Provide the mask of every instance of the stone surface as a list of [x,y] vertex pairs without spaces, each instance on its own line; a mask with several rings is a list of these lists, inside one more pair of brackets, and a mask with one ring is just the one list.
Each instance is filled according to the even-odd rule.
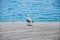
[[60,40],[60,24],[59,26],[60,23],[56,22],[48,23],[50,22],[44,22],[46,23],[42,22],[40,23],[36,22],[38,23],[33,23],[33,26],[26,26],[26,23],[14,22],[0,22],[0,40]]

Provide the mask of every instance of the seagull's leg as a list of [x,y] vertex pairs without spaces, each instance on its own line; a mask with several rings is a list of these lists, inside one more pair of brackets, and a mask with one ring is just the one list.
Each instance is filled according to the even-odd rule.
[[31,23],[27,22],[27,26],[31,25],[29,24]]
[[32,26],[32,22],[31,21],[29,25]]
[[28,23],[27,21],[27,25],[28,27]]

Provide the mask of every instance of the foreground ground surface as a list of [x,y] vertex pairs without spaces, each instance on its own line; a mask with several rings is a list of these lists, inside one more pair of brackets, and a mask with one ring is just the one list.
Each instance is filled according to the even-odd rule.
[[58,22],[37,22],[33,23],[33,26],[26,26],[26,23],[22,22],[0,22],[0,40],[60,40],[60,26],[59,28],[60,24],[59,26],[60,23]]

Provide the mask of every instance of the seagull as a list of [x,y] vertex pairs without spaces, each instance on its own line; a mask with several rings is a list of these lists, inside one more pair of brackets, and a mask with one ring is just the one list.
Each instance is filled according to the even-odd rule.
[[29,15],[26,16],[27,26],[32,26],[32,22],[33,22]]

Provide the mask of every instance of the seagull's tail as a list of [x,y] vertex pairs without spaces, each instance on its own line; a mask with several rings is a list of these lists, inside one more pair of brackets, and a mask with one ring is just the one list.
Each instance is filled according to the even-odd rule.
[[32,23],[34,22],[33,20]]

